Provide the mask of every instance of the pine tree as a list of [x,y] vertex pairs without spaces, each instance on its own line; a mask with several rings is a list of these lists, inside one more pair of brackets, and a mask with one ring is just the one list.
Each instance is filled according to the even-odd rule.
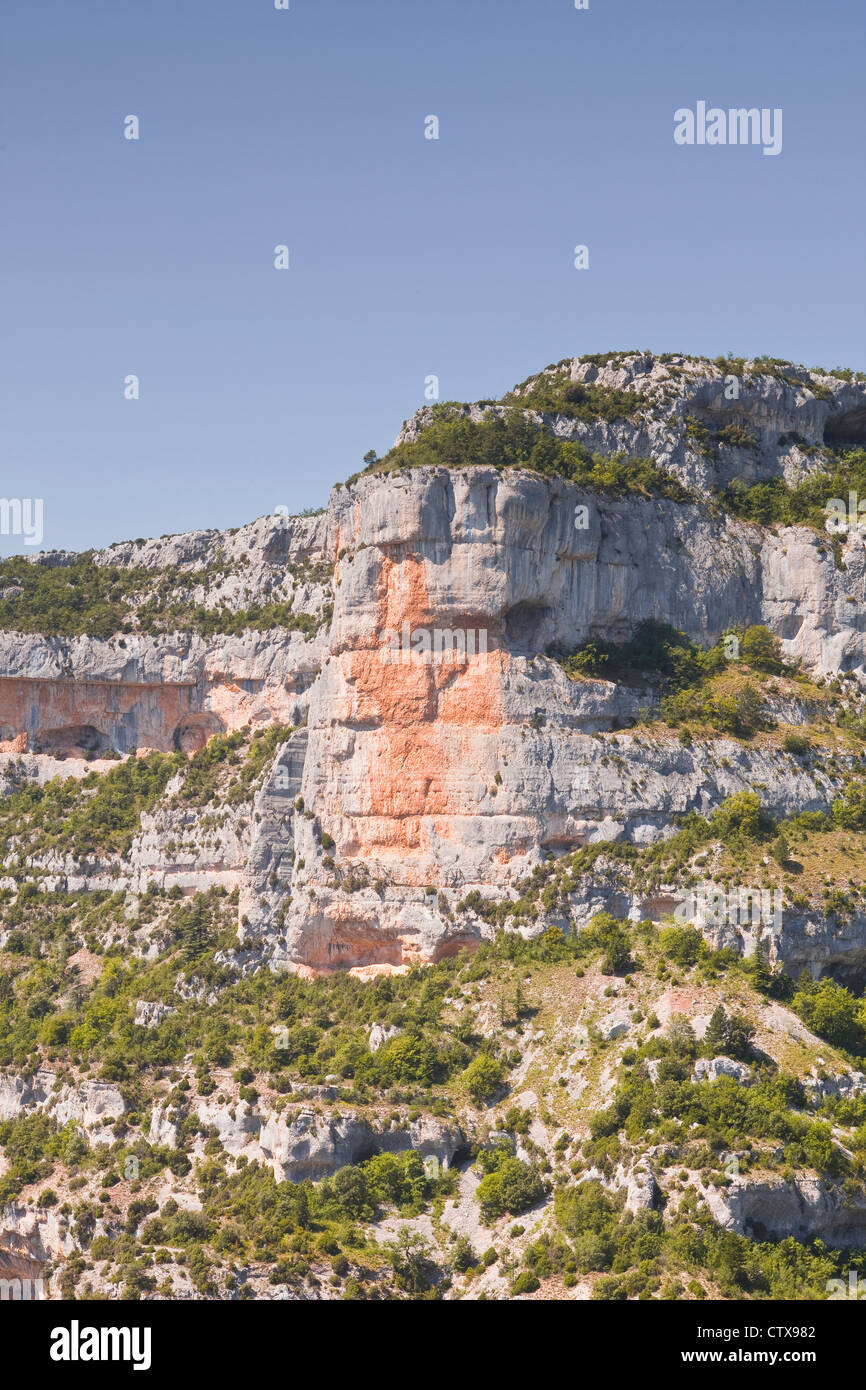
[[181,929],[182,946],[184,958],[189,962],[193,962],[206,952],[211,944],[207,903],[203,897],[198,897],[193,902],[189,909]]
[[762,942],[757,941],[751,968],[752,983],[755,989],[762,993],[769,993],[773,984],[773,975]]
[[519,979],[515,984],[514,999],[514,1013],[515,1017],[519,1022],[525,1002],[521,983]]
[[724,1050],[727,1039],[727,1017],[724,1009],[720,1003],[716,1008],[711,1017],[704,1038],[705,1048],[711,1056],[716,1055]]
[[743,1014],[735,1014],[728,1017],[720,1004],[712,1015],[705,1034],[704,1041],[705,1052],[710,1056],[725,1055],[741,1060],[747,1060],[751,1054],[751,1043],[756,1030]]

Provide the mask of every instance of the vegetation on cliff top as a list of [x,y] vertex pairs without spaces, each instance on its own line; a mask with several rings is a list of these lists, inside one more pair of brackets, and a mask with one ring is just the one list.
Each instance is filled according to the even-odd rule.
[[85,636],[100,639],[133,633],[151,635],[188,631],[207,637],[277,629],[301,632],[306,637],[313,636],[332,614],[329,604],[317,615],[294,610],[291,601],[260,603],[236,611],[225,604],[210,607],[192,599],[192,591],[222,573],[217,569],[181,573],[176,567],[157,571],[96,564],[92,550],[76,557],[70,565],[52,566],[34,563],[26,556],[13,556],[0,561],[0,630],[68,637]]
[[7,876],[15,876],[17,855],[24,847],[30,860],[51,852],[70,855],[79,860],[92,856],[125,856],[139,830],[143,813],[151,811],[162,797],[171,778],[178,776],[177,802],[187,807],[217,806],[222,799],[228,807],[251,800],[263,772],[279,744],[288,738],[294,730],[276,724],[251,733],[246,729],[214,737],[191,757],[181,751],[170,754],[153,752],[142,758],[133,753],[106,771],[92,771],[82,778],[56,776],[43,785],[29,781],[0,798],[0,848]]
[[511,409],[502,415],[488,415],[477,421],[438,412],[434,421],[415,441],[398,444],[382,459],[371,462],[366,472],[389,473],[403,468],[487,466],[499,469],[526,468],[547,477],[561,477],[589,490],[617,497],[632,495],[661,497],[679,501],[689,500],[692,496],[673,474],[657,466],[651,459],[601,456],[593,453],[578,442],[560,439],[525,417],[520,409]]
[[[748,680],[729,690],[719,689],[713,679],[728,673],[744,670],[765,676],[786,673],[794,679],[800,673],[783,662],[780,641],[763,625],[729,629],[711,648],[703,649],[682,632],[649,619],[639,624],[631,638],[622,644],[592,638],[570,653],[550,651],[571,679],[594,677],[631,684],[651,679],[663,694],[657,716],[673,727],[682,726],[683,742],[691,741],[687,721],[746,739],[770,725],[764,714],[764,701],[758,689]],[[649,722],[654,716],[647,708],[646,717]]]
[[[365,458],[367,474],[417,467],[521,467],[549,476],[561,476],[588,489],[619,497],[635,493],[681,501],[698,500],[669,472],[650,460],[593,454],[577,442],[554,437],[542,423],[525,417],[528,410],[588,423],[633,420],[654,406],[645,392],[571,380],[571,359],[564,359],[514,387],[500,400],[479,400],[474,407],[486,412],[478,421],[467,418],[467,404],[443,401],[430,407],[431,420],[413,440],[397,444],[380,460],[372,450]],[[866,449],[823,451],[824,465],[794,486],[779,478],[750,485],[737,480],[715,494],[716,501],[733,515],[760,525],[807,525],[824,531],[830,497],[847,497],[850,488],[866,496]],[[719,357],[713,362],[721,373],[742,376],[771,376],[826,399],[830,389],[814,377],[824,375],[850,382],[866,382],[866,375],[838,367],[829,373],[817,368],[808,371],[780,359]],[[720,445],[749,449],[757,444],[747,428],[735,422],[714,429],[690,415],[682,424],[691,449],[715,459]],[[579,359],[600,366],[621,364],[631,353],[604,353]],[[674,373],[683,371],[670,353],[655,359]],[[788,442],[803,444],[795,434]],[[709,358],[688,359],[708,364]]]
[[736,479],[718,495],[725,508],[736,516],[763,526],[781,525],[786,526],[807,525],[825,533],[830,498],[842,498],[847,503],[849,491],[853,490],[861,497],[866,496],[866,449],[856,448],[833,455],[833,467],[814,472],[793,487],[780,478],[749,485]]
[[612,422],[631,419],[650,402],[644,393],[607,387],[596,383],[572,382],[570,370],[566,368],[546,372],[516,387],[504,396],[502,403],[547,414],[558,415],[591,423],[601,420]]

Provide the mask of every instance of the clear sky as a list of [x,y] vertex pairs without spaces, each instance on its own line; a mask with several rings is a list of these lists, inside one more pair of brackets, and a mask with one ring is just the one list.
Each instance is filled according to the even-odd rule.
[[[0,20],[1,323],[0,414],[4,497],[44,498],[44,548],[86,548],[125,538],[242,523],[266,512],[325,504],[330,486],[358,469],[369,447],[385,453],[404,419],[423,403],[425,377],[438,375],[442,400],[497,396],[533,371],[568,355],[619,348],[779,356],[812,365],[866,367],[864,344],[864,170],[866,6],[859,0],[601,0],[578,12],[572,0],[291,0],[288,12],[268,0],[4,0]],[[765,157],[760,147],[675,145],[674,110],[701,102],[783,109],[783,152]],[[0,554],[27,550],[18,536],[0,536]],[[589,246],[589,270],[574,269],[575,244]],[[274,269],[276,245],[289,245],[290,270]],[[125,116],[140,118],[140,140],[124,139]],[[124,399],[124,379],[139,376],[140,399]],[[424,139],[426,116],[439,117],[439,140]]]

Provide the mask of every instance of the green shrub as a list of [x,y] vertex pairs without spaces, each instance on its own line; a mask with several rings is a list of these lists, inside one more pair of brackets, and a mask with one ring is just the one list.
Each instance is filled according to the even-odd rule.
[[795,756],[806,756],[811,750],[812,745],[808,737],[795,733],[789,733],[784,737],[782,746],[784,751]]
[[429,1086],[436,1078],[438,1062],[436,1051],[432,1044],[419,1033],[408,1031],[385,1043],[376,1054],[376,1069],[382,1084],[391,1085],[398,1083],[418,1082]]
[[781,643],[779,639],[771,633],[765,625],[755,625],[747,628],[740,641],[740,659],[758,671],[773,673],[781,671],[783,665]]
[[468,1239],[464,1236],[459,1236],[455,1245],[451,1260],[452,1267],[460,1273],[464,1273],[478,1263],[477,1257]]
[[594,915],[584,933],[586,944],[603,952],[602,969],[603,973],[609,975],[623,971],[631,961],[629,934],[624,924],[607,912],[601,912]]
[[793,1007],[810,1029],[832,1044],[844,1048],[858,1055],[866,1054],[866,1020],[862,1001],[857,999],[845,988],[828,978],[815,982],[803,975],[792,1001]]
[[646,458],[606,457],[594,454],[577,442],[558,438],[545,428],[525,418],[520,408],[508,408],[503,416],[486,415],[478,422],[456,416],[445,402],[438,409],[434,422],[423,430],[416,440],[396,445],[384,458],[373,463],[369,471],[386,472],[409,467],[442,467],[457,468],[484,466],[505,469],[515,467],[530,469],[549,477],[560,476],[586,489],[620,497],[632,494],[658,496],[683,501],[691,496],[675,476]]
[[511,1289],[512,1296],[516,1296],[526,1294],[536,1291],[540,1286],[539,1281],[535,1274],[529,1270],[525,1270],[519,1274],[512,1284]]
[[720,1054],[745,1061],[752,1057],[752,1043],[755,1033],[755,1028],[745,1016],[740,1014],[727,1015],[723,1007],[718,1005],[711,1017],[704,1038],[704,1052],[710,1057]]
[[848,786],[842,796],[833,801],[832,808],[833,821],[840,827],[850,830],[861,830],[866,829],[866,784],[862,783]]
[[725,800],[709,817],[709,826],[712,834],[733,850],[746,843],[766,837],[773,830],[772,821],[763,809],[760,797],[755,792],[741,792]]
[[476,1103],[484,1102],[494,1094],[502,1083],[504,1073],[501,1063],[488,1054],[482,1053],[471,1062],[464,1072],[463,1077],[468,1092]]
[[630,640],[618,644],[598,639],[585,643],[570,655],[559,655],[558,658],[569,676],[599,674],[607,679],[618,680],[648,673],[662,677],[668,690],[676,691],[695,684],[708,675],[724,668],[725,660],[721,646],[704,652],[683,633],[667,625],[651,620],[640,622]]
[[535,1205],[544,1196],[544,1189],[540,1178],[534,1168],[513,1156],[503,1156],[498,1166],[481,1180],[476,1194],[483,1222],[489,1222],[506,1213],[517,1215]]
[[662,954],[682,966],[690,966],[695,964],[701,955],[707,953],[703,938],[699,930],[692,926],[662,928],[659,933],[659,944]]

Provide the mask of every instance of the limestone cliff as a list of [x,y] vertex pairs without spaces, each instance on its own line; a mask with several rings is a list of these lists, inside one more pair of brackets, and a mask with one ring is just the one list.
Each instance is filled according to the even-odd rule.
[[[397,444],[418,441],[441,418],[485,419],[519,409],[540,429],[603,453],[645,457],[687,489],[681,497],[615,496],[518,468],[426,467],[374,471],[334,490],[326,514],[308,518],[268,517],[230,534],[207,532],[115,546],[93,557],[102,570],[151,575],[169,597],[206,614],[257,612],[276,599],[315,622],[315,630],[165,631],[139,630],[141,595],[131,600],[129,630],[104,638],[0,632],[0,729],[7,739],[7,765],[35,774],[23,751],[77,756],[141,748],[195,750],[217,733],[276,722],[298,730],[281,748],[257,796],[252,824],[224,843],[215,859],[193,852],[198,880],[160,849],[175,839],[161,810],[148,821],[119,875],[138,892],[156,875],[160,882],[241,884],[240,936],[243,947],[294,969],[399,968],[452,951],[484,932],[484,924],[452,911],[467,891],[505,892],[544,858],[601,839],[647,844],[670,831],[672,816],[692,810],[708,813],[726,797],[760,783],[765,804],[777,816],[828,807],[845,768],[823,773],[769,748],[716,739],[685,748],[672,734],[629,733],[656,693],[598,680],[570,680],[550,654],[593,639],[624,640],[647,618],[680,630],[705,647],[734,625],[764,624],[780,639],[786,659],[819,676],[846,673],[855,691],[866,672],[866,559],[858,532],[836,539],[810,526],[763,527],[738,518],[720,504],[718,491],[733,480],[797,483],[866,438],[866,384],[779,364],[724,364],[637,355],[562,363],[495,404],[425,410],[404,426]],[[418,634],[453,649],[423,657],[401,649]],[[600,392],[601,418],[586,419],[585,392]],[[56,554],[35,559],[57,568],[75,558]],[[598,735],[616,748],[615,762],[604,756]],[[554,387],[563,394],[561,412],[547,398]],[[82,876],[96,886],[100,867],[94,864]],[[623,412],[605,409],[606,400],[629,402]]]
[[531,1297],[545,1284],[555,1297],[820,1297],[842,1281],[866,1228],[866,691],[866,560],[859,528],[824,522],[823,505],[866,486],[866,380],[781,363],[611,354],[558,363],[495,402],[427,407],[406,423],[390,454],[335,490],[320,515],[266,517],[240,529],[126,542],[86,556],[51,553],[0,565],[0,1283],[24,1297],[292,1298]]

